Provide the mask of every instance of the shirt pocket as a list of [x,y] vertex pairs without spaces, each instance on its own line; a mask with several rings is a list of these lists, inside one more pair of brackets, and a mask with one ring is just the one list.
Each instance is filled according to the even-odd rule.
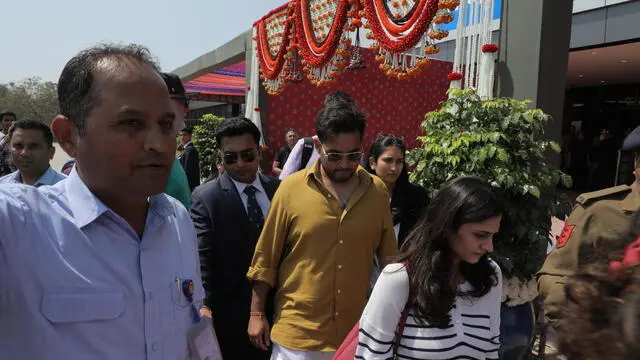
[[[176,277],[174,281],[170,285],[170,289],[172,296],[173,303],[176,307],[181,309],[188,310],[193,304],[199,309],[203,302],[204,296],[204,291],[201,284],[201,280],[198,278],[186,278]],[[187,294],[183,288],[183,283],[190,280],[193,282],[193,290],[192,301],[189,300]]]
[[69,323],[86,322],[115,320],[121,316],[125,309],[125,304],[124,293],[120,291],[44,291],[41,307],[41,312],[43,316],[53,323]]

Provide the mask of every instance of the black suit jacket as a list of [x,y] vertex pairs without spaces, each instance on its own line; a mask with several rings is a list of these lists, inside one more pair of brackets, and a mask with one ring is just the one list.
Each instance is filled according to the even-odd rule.
[[[222,317],[228,320],[240,321],[245,333],[250,309],[251,285],[246,275],[252,260],[258,236],[250,230],[247,213],[239,194],[228,173],[223,173],[219,177],[196,188],[192,195],[191,213],[198,240],[202,280],[206,294],[205,303],[212,311],[214,319]],[[269,200],[273,198],[280,181],[274,178],[259,174],[259,178]]]
[[189,142],[184,146],[184,150],[182,154],[179,158],[179,161],[185,171],[188,181],[190,189],[192,192],[200,183],[199,154],[193,143]]

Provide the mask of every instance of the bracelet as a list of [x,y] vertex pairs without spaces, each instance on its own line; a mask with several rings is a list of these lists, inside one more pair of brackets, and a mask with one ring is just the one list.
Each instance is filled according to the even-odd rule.
[[265,313],[263,312],[250,312],[250,317],[261,317],[261,318],[265,316]]

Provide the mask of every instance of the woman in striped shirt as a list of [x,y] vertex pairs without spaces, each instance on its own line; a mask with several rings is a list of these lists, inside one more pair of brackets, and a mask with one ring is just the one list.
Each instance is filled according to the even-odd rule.
[[[404,326],[397,348],[397,359],[494,359],[498,360],[502,279],[499,267],[487,256],[493,249],[493,236],[498,232],[504,208],[501,201],[487,182],[481,179],[472,177],[461,177],[447,184],[435,197],[405,243],[399,263],[387,265],[377,282],[360,321],[359,343],[356,352],[356,359],[393,359],[397,328]],[[405,307],[408,313],[405,324],[399,324]]]

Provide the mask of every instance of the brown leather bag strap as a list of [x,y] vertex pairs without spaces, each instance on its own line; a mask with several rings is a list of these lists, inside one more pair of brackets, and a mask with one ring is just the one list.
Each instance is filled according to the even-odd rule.
[[397,359],[397,355],[399,346],[401,341],[404,330],[411,306],[410,304],[412,299],[411,282],[411,270],[407,261],[402,264],[405,266],[409,280],[409,295],[406,303],[397,326],[396,335],[393,345],[393,359]]

